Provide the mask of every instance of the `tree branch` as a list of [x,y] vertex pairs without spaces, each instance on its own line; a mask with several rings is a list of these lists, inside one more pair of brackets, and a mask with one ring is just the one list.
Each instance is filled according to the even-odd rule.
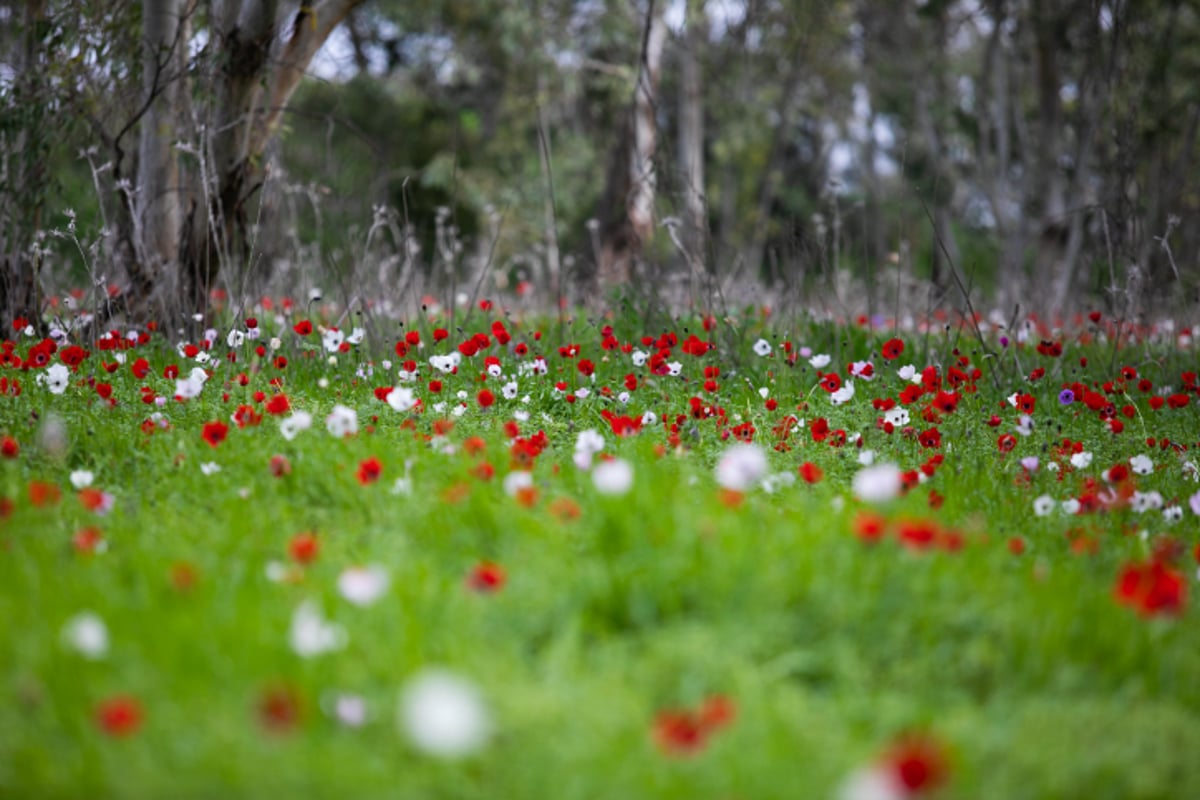
[[311,5],[302,5],[292,21],[289,35],[271,71],[265,97],[250,132],[249,153],[260,153],[278,126],[287,103],[302,79],[309,64],[333,31],[363,0],[322,0]]

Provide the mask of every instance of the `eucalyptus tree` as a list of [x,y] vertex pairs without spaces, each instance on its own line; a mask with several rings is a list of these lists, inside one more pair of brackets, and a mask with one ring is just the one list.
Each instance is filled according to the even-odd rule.
[[[93,278],[105,277],[120,288],[116,297],[105,298],[104,314],[122,311],[136,317],[196,310],[202,307],[223,265],[250,265],[249,216],[264,178],[263,153],[277,132],[290,99],[315,54],[336,27],[361,0],[325,0],[297,5],[268,0],[171,0],[144,4],[123,0],[84,4],[40,0],[26,4],[23,22],[37,46],[33,56],[15,63],[15,84],[39,87],[40,95],[26,99],[86,125],[90,142],[84,149],[100,197],[103,235],[89,260]],[[5,261],[9,286],[38,282],[37,261],[19,250]],[[18,309],[36,317],[30,292],[5,294],[10,313]],[[24,148],[50,133],[30,122],[11,136],[25,135]]]

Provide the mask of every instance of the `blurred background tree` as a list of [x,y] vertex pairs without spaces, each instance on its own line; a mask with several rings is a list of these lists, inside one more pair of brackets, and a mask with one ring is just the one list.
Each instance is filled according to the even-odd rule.
[[[961,305],[967,295],[1009,309],[1017,303],[1049,311],[1098,304],[1127,315],[1170,301],[1194,302],[1199,288],[1200,203],[1195,176],[1200,109],[1200,10],[1185,0],[545,0],[527,4],[490,0],[377,1],[340,3],[340,21],[288,104],[230,105],[219,128],[272,115],[272,130],[225,183],[231,201],[181,207],[192,246],[160,248],[159,268],[180,273],[192,307],[214,288],[233,293],[322,282],[345,296],[410,301],[428,295],[449,306],[484,292],[515,292],[542,304],[589,301],[630,283],[673,304],[706,307],[755,298],[885,312]],[[120,208],[135,205],[151,164],[177,157],[183,174],[199,172],[194,136],[163,136],[163,123],[230,103],[217,78],[229,75],[232,40],[213,25],[233,3],[167,2],[189,26],[182,35],[129,0],[78,5],[48,0],[0,0],[0,136],[5,304],[12,310],[38,304],[38,289],[84,259],[69,238],[38,239],[38,231],[65,228],[68,206],[92,270],[135,297],[159,282],[144,270],[152,231],[129,224],[121,253]],[[288,66],[280,54],[297,31],[297,8],[265,3],[271,25],[260,78]],[[155,63],[161,86],[153,84],[147,53],[161,53],[174,32],[183,61]],[[206,247],[225,268],[197,273],[194,253]],[[102,230],[110,231],[103,247],[87,245]]]
[[[144,4],[114,0],[84,4],[28,0],[0,6],[0,17],[11,24],[0,117],[0,148],[14,168],[0,193],[0,205],[18,220],[0,240],[4,255],[3,301],[8,311],[33,315],[49,250],[41,242],[45,231],[28,223],[41,220],[56,174],[51,163],[72,151],[86,163],[96,195],[92,198],[69,198],[94,207],[101,224],[96,241],[85,249],[77,220],[69,214],[65,230],[53,229],[83,261],[93,284],[105,284],[95,309],[102,322],[115,308],[134,317],[180,317],[206,305],[224,264],[235,268],[233,283],[244,283],[245,267],[254,264],[250,223],[265,176],[261,160],[312,58],[358,0],[322,0],[283,10],[277,0],[166,0]],[[109,275],[122,274],[109,293]],[[30,198],[37,213],[27,216]]]

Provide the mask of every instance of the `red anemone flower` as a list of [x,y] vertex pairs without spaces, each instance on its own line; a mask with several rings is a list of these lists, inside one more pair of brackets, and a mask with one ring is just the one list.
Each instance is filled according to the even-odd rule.
[[948,770],[945,755],[937,742],[922,736],[908,736],[895,743],[884,756],[884,762],[908,794],[916,795],[935,789],[946,780]]
[[34,480],[29,483],[28,488],[29,496],[31,504],[37,507],[47,506],[56,503],[60,499],[61,493],[59,487],[53,483]]
[[269,470],[274,477],[280,478],[290,474],[293,469],[288,458],[280,453],[272,456],[269,462]]
[[1117,601],[1136,610],[1143,617],[1180,614],[1186,603],[1187,586],[1183,576],[1157,559],[1146,563],[1129,563],[1122,570],[1118,577],[1114,592]]
[[805,462],[798,469],[800,476],[807,484],[814,484],[820,482],[824,476],[823,470],[818,466],[810,462]]
[[257,712],[260,724],[269,731],[275,733],[285,733],[296,727],[301,722],[302,708],[300,695],[292,686],[279,685],[265,688],[257,701]]
[[211,447],[216,448],[226,439],[230,427],[222,421],[217,420],[208,422],[203,426],[202,433],[202,437]]
[[660,748],[666,755],[687,756],[699,752],[706,744],[709,736],[732,723],[736,715],[736,707],[732,700],[726,696],[718,694],[706,698],[697,709],[664,709],[656,715],[654,726],[654,737]]
[[483,561],[472,568],[467,578],[468,587],[478,592],[485,593],[494,593],[502,589],[506,581],[506,574],[502,566],[489,561]]
[[381,474],[383,466],[377,457],[373,456],[360,462],[356,475],[359,482],[364,485],[370,484],[378,480]]
[[90,555],[95,553],[103,544],[103,534],[99,529],[92,527],[85,527],[75,533],[72,539],[72,543],[77,553],[84,555]]
[[882,357],[888,360],[893,360],[899,357],[904,351],[904,342],[898,338],[893,338],[885,342],[881,349],[881,353]]
[[902,545],[912,550],[925,550],[934,546],[938,543],[940,531],[937,525],[931,521],[925,520],[910,520],[899,523],[897,530],[897,535]]
[[654,726],[654,738],[663,752],[670,755],[684,756],[697,753],[705,746],[707,738],[706,730],[699,716],[691,711],[685,710],[663,710],[656,715]]
[[266,408],[267,413],[273,415],[280,415],[285,413],[290,410],[290,401],[286,394],[275,394],[267,401]]
[[853,529],[856,536],[864,543],[873,544],[880,541],[886,531],[886,521],[883,517],[868,511],[859,511],[853,522]]
[[103,701],[97,706],[95,714],[96,723],[104,733],[117,738],[123,738],[134,734],[142,724],[144,714],[140,702],[134,697],[127,695],[116,695]]
[[320,545],[316,534],[309,532],[304,532],[294,535],[289,544],[289,553],[292,559],[300,564],[309,564],[315,561],[319,553]]

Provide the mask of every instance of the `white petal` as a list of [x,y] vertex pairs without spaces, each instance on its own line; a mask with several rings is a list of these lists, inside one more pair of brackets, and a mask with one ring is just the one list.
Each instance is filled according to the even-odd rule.
[[84,657],[91,660],[103,659],[107,655],[109,648],[109,637],[106,625],[98,615],[89,611],[83,611],[70,618],[63,627],[62,636],[63,642]]
[[455,758],[468,755],[485,745],[491,734],[492,725],[489,713],[476,687],[464,679],[443,670],[427,670],[411,680],[403,693],[399,710],[399,724],[417,749],[438,758]]
[[856,473],[852,482],[852,488],[855,495],[864,502],[882,502],[895,498],[899,493],[902,487],[902,472],[895,464],[884,463],[867,467]]
[[347,637],[341,626],[327,622],[323,617],[320,610],[313,603],[305,601],[297,608],[293,615],[289,638],[293,651],[302,657],[308,658],[344,647]]
[[343,571],[338,578],[338,590],[344,598],[355,605],[368,606],[380,599],[390,587],[390,580],[386,569],[380,565],[370,565],[365,567],[352,567]]
[[605,495],[616,496],[626,494],[632,487],[634,479],[633,469],[629,462],[618,458],[602,461],[593,468],[592,473],[593,483],[597,491]]
[[722,455],[716,466],[716,480],[724,488],[741,492],[746,491],[758,484],[766,474],[768,465],[765,451],[757,445],[745,443],[731,445]]
[[838,794],[839,800],[906,800],[910,795],[904,786],[896,777],[892,770],[876,767],[876,768],[860,770],[851,775]]

